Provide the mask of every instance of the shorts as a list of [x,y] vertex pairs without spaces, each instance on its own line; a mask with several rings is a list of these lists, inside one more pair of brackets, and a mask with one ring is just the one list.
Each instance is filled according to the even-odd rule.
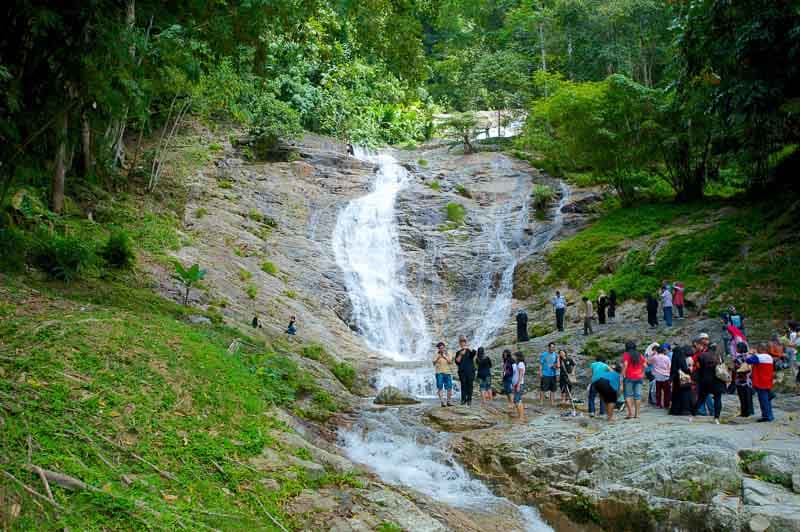
[[479,377],[479,387],[480,391],[487,391],[491,389],[491,376],[487,376],[489,377]]
[[520,404],[522,400],[522,396],[525,392],[524,385],[520,386],[517,391],[513,391],[513,400],[514,404]]
[[512,393],[512,383],[511,378],[506,378],[508,379],[503,379],[503,394],[506,395],[511,395]]
[[556,387],[556,376],[543,376],[541,379],[541,391],[546,392],[550,391],[551,392],[555,392],[557,388]]
[[452,375],[447,373],[435,373],[437,390],[441,390],[444,389],[448,391],[452,390],[453,386]]
[[618,395],[617,391],[613,388],[607,379],[600,379],[594,382],[594,388],[597,393],[600,397],[604,403],[608,404],[612,403],[616,403],[618,399]]
[[640,379],[634,380],[625,378],[624,381],[624,398],[632,398],[636,400],[640,400],[641,398],[642,380]]
[[571,385],[570,381],[566,378],[560,378],[559,383],[561,393],[567,393],[571,391]]

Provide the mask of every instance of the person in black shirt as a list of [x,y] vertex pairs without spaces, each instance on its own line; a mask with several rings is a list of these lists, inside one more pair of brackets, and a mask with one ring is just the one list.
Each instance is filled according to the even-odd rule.
[[517,329],[517,342],[529,342],[529,336],[527,328],[528,320],[528,316],[525,310],[520,309],[517,313],[516,317]]
[[471,405],[471,401],[473,393],[473,387],[475,376],[475,365],[474,361],[476,353],[468,347],[467,339],[462,335],[459,339],[460,349],[457,351],[454,359],[458,369],[460,383],[461,401],[461,405]]

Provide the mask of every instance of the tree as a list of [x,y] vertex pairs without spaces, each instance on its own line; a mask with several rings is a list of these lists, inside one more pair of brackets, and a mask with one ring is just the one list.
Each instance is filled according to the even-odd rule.
[[476,137],[478,128],[478,119],[476,114],[471,112],[465,112],[463,113],[457,113],[447,116],[439,126],[446,138],[454,139],[450,147],[461,144],[465,154],[475,153],[477,151],[471,141]]
[[200,269],[199,265],[195,263],[187,270],[180,262],[176,261],[174,263],[176,280],[184,286],[185,290],[183,301],[183,305],[188,305],[189,296],[192,288],[200,283],[205,277],[207,270],[203,269]]

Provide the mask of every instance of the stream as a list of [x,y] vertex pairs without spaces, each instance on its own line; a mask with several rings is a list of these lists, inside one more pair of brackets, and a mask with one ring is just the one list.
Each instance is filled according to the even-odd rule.
[[[397,195],[412,182],[408,171],[387,153],[373,154],[358,149],[356,157],[376,165],[377,169],[370,193],[349,202],[339,214],[333,234],[333,249],[337,264],[343,272],[357,330],[371,349],[384,355],[388,363],[375,375],[375,388],[392,385],[423,399],[435,397],[436,392],[429,358],[433,343],[422,303],[407,286],[395,212]],[[493,494],[489,486],[469,475],[449,451],[449,434],[431,429],[421,422],[424,406],[376,410],[365,408],[352,428],[340,431],[340,444],[350,458],[369,467],[386,482],[409,487],[436,500],[478,516],[502,515],[505,522],[513,523],[510,529],[531,532],[553,530],[540,517],[536,509],[517,505]],[[471,291],[469,306],[485,310],[464,320],[459,331],[448,331],[448,337],[463,333],[468,335],[473,346],[488,345],[511,316],[513,277],[517,263],[539,250],[557,233],[561,225],[560,208],[567,199],[569,189],[562,184],[561,203],[554,209],[552,221],[537,223],[534,231],[526,231],[530,218],[529,200],[533,183],[529,175],[518,175],[513,193],[508,200],[489,207],[480,228],[480,239],[469,243],[481,252],[483,259],[478,283]]]

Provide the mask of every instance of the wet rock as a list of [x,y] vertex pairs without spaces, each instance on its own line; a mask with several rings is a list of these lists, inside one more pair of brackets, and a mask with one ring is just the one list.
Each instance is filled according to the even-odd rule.
[[483,429],[494,426],[496,422],[488,417],[484,411],[477,407],[458,407],[442,408],[438,407],[428,410],[425,415],[427,420],[442,429],[448,432],[463,432],[472,430]]
[[395,406],[404,405],[418,404],[419,401],[394,386],[386,386],[380,390],[374,400],[374,404]]
[[591,192],[589,193],[575,196],[572,200],[561,208],[561,213],[592,213],[596,207],[598,203],[602,202],[605,196],[603,194],[596,192]]
[[800,473],[794,473],[792,476],[792,488],[795,493],[800,493]]
[[296,466],[304,469],[308,478],[316,480],[324,476],[326,472],[324,466],[317,463],[302,459],[292,455],[282,455],[272,449],[265,448],[259,456],[253,457],[249,460],[250,465],[259,471],[270,472],[282,472],[290,466]]
[[212,321],[208,317],[197,315],[192,315],[187,318],[189,322],[193,324],[204,325],[211,325]]

